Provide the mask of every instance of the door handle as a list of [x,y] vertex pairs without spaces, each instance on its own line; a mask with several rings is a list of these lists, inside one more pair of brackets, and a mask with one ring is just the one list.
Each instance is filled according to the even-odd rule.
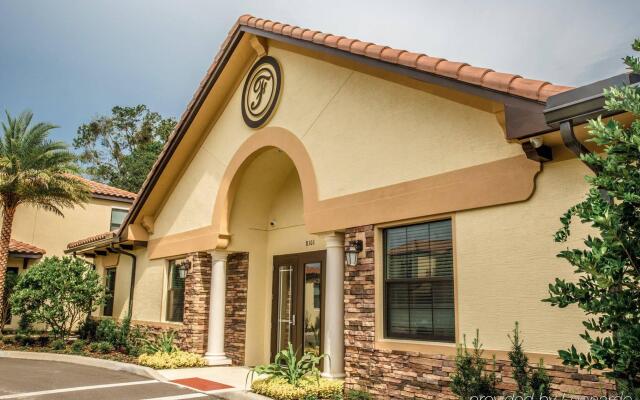
[[291,323],[289,323],[293,326],[297,325],[296,324],[296,316],[294,313],[292,316]]

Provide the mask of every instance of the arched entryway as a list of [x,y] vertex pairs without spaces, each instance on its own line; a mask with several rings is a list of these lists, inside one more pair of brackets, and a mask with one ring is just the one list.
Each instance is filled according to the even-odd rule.
[[[214,224],[223,244],[214,252],[212,284],[212,320],[211,333],[217,329],[224,333],[224,327],[215,316],[224,312],[219,303],[213,304],[213,298],[223,285],[219,282],[224,276],[225,255],[242,253],[248,256],[248,270],[246,314],[245,365],[252,365],[268,362],[274,352],[292,342],[296,348],[312,351],[321,351],[331,356],[331,366],[324,367],[328,376],[342,376],[343,340],[343,236],[336,232],[310,233],[305,224],[305,209],[317,199],[314,174],[310,160],[300,141],[292,134],[283,130],[271,128],[257,133],[242,146],[230,164],[217,200]],[[221,358],[221,351],[211,351],[211,357]]]

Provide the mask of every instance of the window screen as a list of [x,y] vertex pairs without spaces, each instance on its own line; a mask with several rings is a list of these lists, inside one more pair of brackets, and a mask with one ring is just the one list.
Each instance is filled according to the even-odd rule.
[[391,338],[406,338],[420,340],[455,341],[452,229],[450,220],[439,221],[386,229],[384,231],[384,285],[385,307],[385,335]]

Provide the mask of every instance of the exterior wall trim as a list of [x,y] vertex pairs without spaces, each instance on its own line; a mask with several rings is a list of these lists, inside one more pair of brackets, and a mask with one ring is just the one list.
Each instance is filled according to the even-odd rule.
[[529,160],[524,155],[491,162],[401,183],[329,199],[319,200],[317,181],[312,161],[304,145],[298,137],[284,128],[268,127],[258,131],[242,144],[228,165],[221,181],[215,203],[211,225],[202,228],[149,240],[149,258],[156,259],[218,248],[226,248],[231,236],[229,229],[230,206],[233,202],[239,173],[260,151],[270,148],[277,148],[283,151],[290,157],[298,172],[302,187],[305,224],[310,233],[317,233],[411,218],[435,215],[457,211],[525,201],[532,195],[535,189],[535,178],[541,169],[541,163]]

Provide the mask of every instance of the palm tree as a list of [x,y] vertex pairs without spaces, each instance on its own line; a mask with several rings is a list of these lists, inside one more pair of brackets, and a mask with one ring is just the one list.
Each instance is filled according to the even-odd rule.
[[[0,234],[0,293],[4,293],[4,288],[13,221],[17,207],[22,204],[40,208],[64,217],[62,209],[68,207],[72,208],[76,205],[81,205],[89,198],[90,190],[84,183],[75,178],[78,168],[75,162],[76,158],[65,143],[48,139],[49,132],[58,127],[47,123],[37,123],[31,125],[33,114],[27,111],[14,118],[6,111],[6,122],[1,123],[3,134],[0,138],[0,204],[2,208],[2,226]],[[0,310],[5,299],[0,296]]]

